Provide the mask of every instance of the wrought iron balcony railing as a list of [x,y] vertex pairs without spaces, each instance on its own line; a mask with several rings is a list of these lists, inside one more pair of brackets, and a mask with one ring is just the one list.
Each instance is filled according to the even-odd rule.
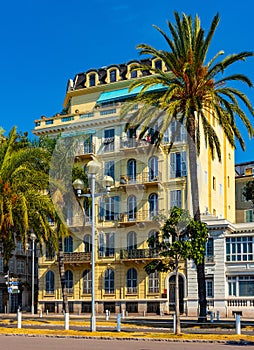
[[64,253],[64,263],[84,263],[91,260],[91,253],[81,252],[73,252],[71,253]]

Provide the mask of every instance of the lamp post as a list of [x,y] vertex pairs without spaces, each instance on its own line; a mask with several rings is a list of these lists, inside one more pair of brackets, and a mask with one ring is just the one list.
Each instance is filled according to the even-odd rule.
[[[90,324],[90,331],[95,332],[96,330],[96,323],[95,300],[95,197],[102,195],[103,194],[95,194],[95,181],[96,175],[99,171],[101,165],[94,160],[88,162],[86,167],[87,171],[90,176],[91,180],[91,194],[82,194],[82,190],[84,189],[84,185],[83,180],[77,179],[73,182],[73,186],[76,191],[78,197],[91,197],[92,201],[92,209],[91,213],[92,217],[92,228],[91,226],[92,234],[92,255],[91,259],[92,269],[92,283],[91,298],[92,298],[91,302],[92,310]],[[106,189],[106,193],[109,193],[111,187],[113,183],[113,179],[109,176],[104,176],[104,182]]]
[[34,315],[34,278],[35,262],[35,243],[36,235],[32,232],[30,236],[30,237],[32,240],[32,288],[31,305],[31,314]]

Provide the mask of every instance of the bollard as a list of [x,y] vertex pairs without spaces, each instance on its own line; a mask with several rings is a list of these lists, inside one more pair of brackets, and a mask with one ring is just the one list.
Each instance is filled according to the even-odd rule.
[[42,309],[40,309],[39,312],[39,317],[42,318]]
[[65,313],[64,316],[64,324],[65,330],[69,330],[69,313]]
[[21,324],[22,314],[18,308],[17,313],[17,328],[21,328]]
[[46,315],[48,315],[48,310],[46,310]]
[[146,312],[144,310],[143,312],[143,317],[147,316],[146,315]]
[[106,321],[110,320],[109,319],[109,312],[110,311],[106,310]]
[[121,330],[121,314],[117,314],[117,332],[120,332]]
[[176,334],[176,314],[174,314],[173,317],[173,333]]
[[125,310],[122,310],[122,319],[126,318],[125,317]]
[[125,313],[126,317],[128,317],[128,313],[127,309]]
[[210,322],[213,323],[214,321],[214,312],[212,311],[210,311]]
[[217,321],[220,321],[220,311],[217,311],[216,315],[217,317]]
[[236,321],[236,334],[239,334],[237,335],[241,334],[241,322],[240,320],[241,316],[239,315],[235,315]]

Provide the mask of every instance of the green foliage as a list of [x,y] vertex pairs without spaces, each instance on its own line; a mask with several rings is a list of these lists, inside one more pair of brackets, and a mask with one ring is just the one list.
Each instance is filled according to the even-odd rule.
[[254,182],[253,180],[248,182],[247,183],[245,186],[243,190],[243,194],[245,197],[247,201],[251,201],[254,205]]
[[177,207],[173,207],[170,212],[168,219],[165,222],[162,228],[162,234],[159,240],[152,236],[148,240],[149,246],[154,246],[156,242],[156,250],[163,259],[159,260],[153,260],[145,266],[145,270],[148,274],[156,270],[161,271],[168,271],[174,269],[176,260],[183,259],[193,259],[196,265],[204,261],[205,245],[208,235],[208,230],[206,224],[201,222],[198,222],[192,219],[187,211]]
[[[183,13],[182,17],[175,11],[175,23],[168,22],[169,37],[163,30],[156,26],[155,27],[165,40],[168,45],[169,50],[159,50],[147,44],[141,44],[137,46],[141,55],[147,55],[153,58],[161,60],[168,69],[166,72],[160,69],[149,67],[151,74],[135,81],[130,85],[130,91],[141,86],[141,91],[129,104],[125,104],[121,113],[124,118],[131,110],[131,116],[126,128],[141,128],[140,138],[150,129],[160,130],[154,137],[153,143],[159,145],[165,132],[172,121],[175,120],[184,125],[188,133],[197,147],[197,154],[200,150],[200,133],[203,132],[205,141],[210,149],[213,158],[216,152],[221,160],[221,150],[219,140],[210,117],[212,113],[217,122],[222,128],[230,144],[235,148],[235,138],[244,150],[245,144],[236,122],[237,118],[242,121],[251,138],[254,134],[252,125],[245,111],[254,117],[254,109],[249,99],[241,90],[234,87],[236,81],[251,88],[253,85],[250,79],[245,75],[237,73],[231,73],[233,65],[254,55],[253,52],[246,51],[226,56],[225,58],[218,60],[224,54],[223,50],[219,52],[207,63],[207,56],[211,42],[220,20],[216,13],[206,36],[198,15],[194,18]],[[136,64],[133,70],[145,72],[149,69],[146,64]],[[140,104],[141,108],[137,110],[132,110],[135,104]],[[162,86],[158,89],[151,91],[155,86]],[[230,74],[226,75],[227,69],[231,69]],[[174,144],[175,134],[170,141]]]

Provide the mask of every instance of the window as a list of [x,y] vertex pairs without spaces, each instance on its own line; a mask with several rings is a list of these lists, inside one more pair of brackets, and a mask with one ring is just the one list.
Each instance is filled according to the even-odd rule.
[[68,294],[72,294],[73,292],[73,274],[71,270],[67,270],[66,272],[65,270],[65,277],[66,291]]
[[170,156],[170,177],[173,178],[185,176],[187,175],[186,157],[186,153],[184,150],[183,152],[171,153]]
[[182,195],[181,190],[172,190],[174,191],[170,191],[170,208],[173,208],[175,206],[181,208],[182,206],[182,201],[181,197]]
[[213,285],[213,279],[206,279],[206,294],[208,298],[212,298],[214,296]]
[[149,181],[159,180],[158,179],[158,158],[153,156],[153,157],[150,158],[148,162],[149,174]]
[[92,252],[92,236],[90,234],[86,234],[84,237],[84,251],[85,253],[89,253]]
[[229,296],[246,297],[250,297],[254,295],[254,276],[252,275],[246,275],[242,276],[229,276],[228,279],[228,290]]
[[245,210],[245,222],[253,222],[253,210],[251,209],[247,210]]
[[55,284],[55,279],[54,272],[50,270],[46,274],[46,293],[49,294],[54,294]]
[[114,177],[115,172],[114,161],[108,161],[104,163],[104,175],[107,176],[111,176],[114,180],[115,176]]
[[105,293],[110,294],[114,294],[115,290],[114,289],[114,270],[112,269],[108,269],[105,271],[104,280],[104,287]]
[[93,73],[89,75],[89,86],[92,87],[96,85],[96,75],[97,74]]
[[116,82],[117,74],[117,73],[116,69],[112,69],[110,72],[109,77],[110,82]]
[[156,251],[157,246],[159,241],[159,233],[157,231],[153,230],[149,232],[148,237],[148,244],[149,250]]
[[162,61],[159,59],[154,62],[154,67],[157,69],[162,70]]
[[137,212],[136,203],[136,197],[133,195],[132,195],[128,197],[127,202],[128,219],[130,221],[135,221],[136,219]]
[[130,73],[130,77],[133,78],[137,78],[137,71],[135,70],[136,71],[131,71]]
[[214,256],[214,243],[213,238],[208,238],[207,243],[206,241],[206,245],[205,256]]
[[213,191],[214,190],[216,190],[216,179],[213,175],[212,182]]
[[150,194],[148,199],[149,207],[149,219],[152,220],[154,216],[157,216],[158,214],[158,195],[155,193],[151,193],[153,194]]
[[105,256],[108,257],[113,257],[115,252],[115,234],[114,232],[110,232],[105,234],[106,240],[106,247]]
[[4,271],[4,258],[2,257],[0,257],[0,273],[3,273]]
[[253,259],[253,237],[230,237],[226,238],[226,261],[252,261]]
[[127,234],[127,249],[128,251],[137,249],[137,236],[136,232],[132,231]]
[[87,135],[85,140],[84,141],[84,154],[93,153],[93,135],[91,134],[89,135]]
[[229,296],[236,296],[236,277],[228,277],[228,292]]
[[159,274],[157,270],[153,273],[150,273],[148,277],[148,292],[151,293],[158,293],[159,291]]
[[137,273],[136,269],[132,268],[130,268],[127,272],[127,293],[131,294],[135,293],[133,294],[137,293]]
[[182,125],[177,121],[172,121],[170,125],[170,128],[171,138],[174,139],[175,142],[181,142],[186,140],[186,131],[184,125]]
[[67,253],[72,253],[73,251],[73,238],[70,236],[66,237],[64,239],[64,252]]
[[130,159],[129,161],[128,159],[127,166],[127,172],[128,180],[131,182],[135,182],[136,180],[136,160],[134,159]]
[[105,240],[104,233],[100,233],[99,236],[98,245],[99,253],[99,257],[103,257],[105,253]]
[[17,241],[16,250],[17,250],[17,254],[22,254],[23,252],[23,250],[22,241]]
[[91,270],[85,270],[83,273],[83,293],[86,294],[91,294],[92,286],[92,275]]
[[17,260],[17,274],[24,274],[25,272],[25,262],[22,260]]
[[115,196],[113,197],[107,197],[101,198],[100,202],[99,211],[99,219],[103,221],[113,221],[118,219],[119,215],[119,196]]
[[115,130],[113,129],[108,129],[104,131],[104,151],[106,152],[110,152],[114,151],[114,146],[115,134]]

